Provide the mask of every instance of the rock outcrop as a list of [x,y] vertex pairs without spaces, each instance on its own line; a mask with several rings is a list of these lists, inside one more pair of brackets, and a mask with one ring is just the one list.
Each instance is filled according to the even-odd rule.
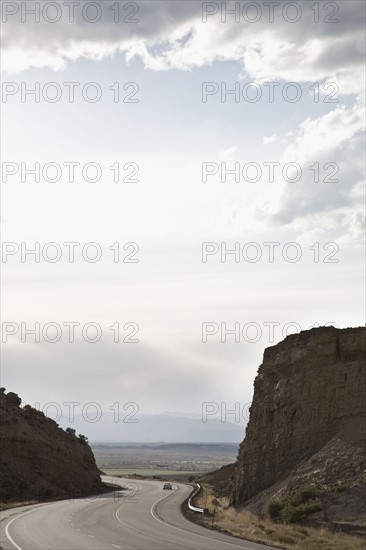
[[23,408],[20,407],[20,400],[17,395],[10,393],[0,393],[0,493],[2,502],[15,501],[19,502],[57,498],[84,496],[100,492],[103,487],[93,454],[86,440],[66,432],[41,412],[27,405]]
[[265,350],[263,361],[254,383],[254,395],[245,437],[240,447],[236,466],[232,502],[237,508],[257,501],[257,510],[271,499],[278,499],[296,489],[306,486],[316,487],[322,499],[322,511],[319,515],[323,521],[358,520],[364,512],[364,502],[366,455],[365,445],[366,381],[366,327],[339,329],[332,327],[321,327],[289,336],[279,344]]

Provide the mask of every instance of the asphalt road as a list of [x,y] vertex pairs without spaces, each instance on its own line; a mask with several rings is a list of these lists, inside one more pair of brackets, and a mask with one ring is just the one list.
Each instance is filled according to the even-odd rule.
[[181,514],[180,505],[191,492],[191,487],[183,484],[176,484],[173,491],[162,491],[163,482],[122,480],[115,478],[105,478],[111,481],[128,486],[128,491],[114,492],[87,499],[66,500],[11,509],[1,512],[1,546],[6,550],[112,550],[116,549],[133,550],[232,550],[236,549],[259,550],[269,550],[269,547],[245,541],[203,528],[189,521]]

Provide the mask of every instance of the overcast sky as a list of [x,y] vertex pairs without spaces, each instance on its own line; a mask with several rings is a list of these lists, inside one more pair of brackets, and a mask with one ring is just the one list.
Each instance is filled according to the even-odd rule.
[[[40,2],[40,14],[29,14],[34,2],[3,2],[3,102],[3,198],[2,221],[3,321],[9,334],[3,346],[2,385],[18,394],[28,403],[98,402],[104,410],[114,403],[136,402],[142,414],[172,411],[200,414],[203,402],[225,402],[228,408],[251,401],[254,378],[265,348],[283,339],[284,333],[331,323],[341,327],[364,325],[364,235],[363,138],[364,125],[363,44],[365,5],[363,1],[313,2],[239,2],[237,15],[225,15],[224,3],[191,1],[80,2],[76,5]],[[83,341],[80,330],[88,323],[98,323],[103,333],[96,343]],[[28,254],[22,262],[21,247],[33,248],[40,242],[40,262]],[[54,326],[42,335],[46,323],[57,323],[63,329],[58,342],[47,341],[57,336]],[[239,342],[232,334],[222,343],[224,324],[229,329],[240,326]],[[40,342],[22,329],[40,322]],[[67,322],[76,322],[74,343],[70,343]],[[33,168],[39,162],[40,182],[24,170]],[[116,344],[111,325],[120,324],[121,340]],[[72,162],[80,163],[71,182],[69,171]],[[69,261],[70,244],[76,242],[74,263]],[[131,261],[115,263],[117,251],[118,242],[120,257]],[[220,253],[236,247],[239,256]],[[26,92],[39,86],[39,98]],[[87,337],[92,340],[96,332],[91,325]],[[121,181],[114,182],[118,162]],[[61,252],[59,262],[49,260]],[[235,7],[235,2],[226,2],[227,9]],[[90,261],[101,252],[100,261]],[[208,253],[202,260],[202,246]]]

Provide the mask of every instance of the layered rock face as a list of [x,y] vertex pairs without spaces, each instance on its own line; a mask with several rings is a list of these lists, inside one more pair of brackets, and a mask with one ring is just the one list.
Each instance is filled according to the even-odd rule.
[[28,406],[22,408],[3,392],[0,396],[0,493],[2,502],[16,501],[43,500],[41,499],[85,496],[99,492],[103,487],[93,454],[87,442],[62,430],[54,421],[44,416],[44,414]]
[[330,494],[338,487],[340,482],[344,483],[345,495],[350,491],[355,495],[364,485],[365,453],[366,373],[366,328],[337,329],[332,327],[321,327],[289,336],[279,344],[265,350],[263,362],[254,383],[254,396],[245,438],[240,447],[236,469],[232,502],[236,506],[241,506],[264,490],[282,487],[297,487],[311,484]]

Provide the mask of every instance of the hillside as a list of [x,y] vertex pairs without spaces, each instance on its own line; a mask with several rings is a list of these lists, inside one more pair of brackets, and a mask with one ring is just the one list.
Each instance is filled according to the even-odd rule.
[[284,514],[295,519],[300,507],[304,514],[298,512],[299,519],[309,519],[313,522],[332,525],[337,524],[352,530],[355,525],[364,523],[366,510],[365,476],[366,458],[365,439],[366,387],[366,328],[337,329],[332,327],[322,327],[289,336],[277,345],[265,350],[264,357],[254,384],[254,396],[245,438],[240,447],[233,482],[232,504],[262,514],[268,507],[269,502],[276,502],[271,511],[273,517],[284,518]]
[[20,398],[12,392],[5,394],[3,387],[0,396],[0,493],[2,502],[40,500],[59,497],[74,497],[88,495],[99,492],[103,487],[93,454],[86,440],[65,432],[52,420],[44,416],[44,414],[28,406],[20,408]]
[[[242,536],[252,538],[247,518],[252,516],[252,524],[258,526],[258,515],[263,522],[270,519],[279,524],[301,523],[306,526],[323,527],[355,535],[366,535],[366,327],[339,329],[331,327],[321,327],[289,336],[282,342],[265,350],[263,360],[254,383],[254,394],[244,441],[240,445],[237,461],[201,478],[206,496],[204,500],[207,507],[207,495],[212,495],[216,515],[215,523],[217,528],[227,530],[232,519],[237,527],[242,529]],[[257,539],[270,544],[286,531],[277,530],[271,522],[268,532],[273,532],[273,537]],[[289,531],[289,535],[302,547],[301,536],[311,536],[305,532]],[[342,539],[343,548],[357,548],[350,543]],[[320,540],[316,540],[311,547],[320,547]],[[240,525],[240,517],[244,518],[244,524]]]

